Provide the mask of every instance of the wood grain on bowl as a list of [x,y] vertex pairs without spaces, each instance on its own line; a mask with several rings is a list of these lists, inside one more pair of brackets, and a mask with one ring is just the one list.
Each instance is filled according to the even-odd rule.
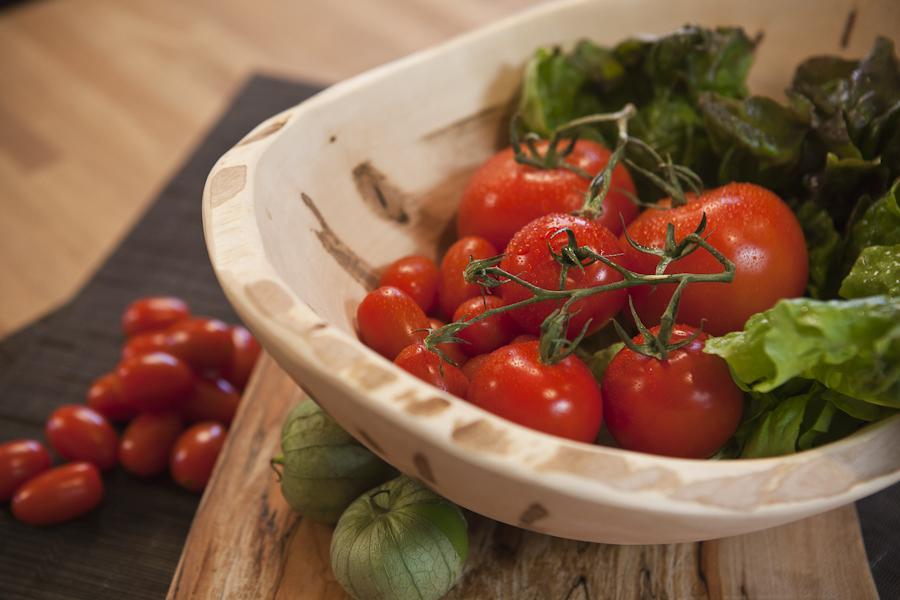
[[[270,354],[344,426],[403,472],[422,475],[424,463],[438,492],[467,508],[506,523],[523,525],[563,537],[614,543],[668,543],[714,538],[759,530],[833,509],[900,480],[900,417],[882,422],[840,442],[804,453],[775,459],[732,461],[678,460],[565,441],[514,425],[454,397],[437,392],[361,345],[355,334],[355,306],[376,280],[376,267],[413,252],[434,256],[452,223],[456,205],[468,173],[497,148],[505,111],[516,93],[522,63],[539,44],[570,43],[585,35],[610,44],[629,34],[671,31],[689,17],[703,24],[741,24],[750,32],[765,31],[749,85],[760,93],[780,93],[800,59],[822,53],[862,54],[887,22],[898,22],[900,3],[873,3],[860,7],[850,0],[833,0],[825,11],[817,0],[777,3],[778,19],[770,17],[776,4],[687,0],[675,9],[655,0],[570,0],[549,5],[334,86],[256,129],[268,134],[228,151],[213,169],[204,194],[204,224],[212,261],[228,297]],[[845,50],[840,46],[847,13],[856,6],[857,16]],[[233,168],[247,166],[244,183]]]

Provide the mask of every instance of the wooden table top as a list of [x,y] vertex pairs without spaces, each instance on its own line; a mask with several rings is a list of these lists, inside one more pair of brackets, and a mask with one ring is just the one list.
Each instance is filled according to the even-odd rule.
[[325,83],[335,82],[538,3],[534,0],[361,0],[350,3],[325,0],[252,3],[236,0],[129,0],[82,0],[78,2],[47,0],[0,9],[0,179],[4,183],[0,198],[0,271],[3,275],[3,292],[0,296],[0,335],[13,331],[66,300],[85,281],[143,211],[149,201],[223,109],[237,86],[255,71]]

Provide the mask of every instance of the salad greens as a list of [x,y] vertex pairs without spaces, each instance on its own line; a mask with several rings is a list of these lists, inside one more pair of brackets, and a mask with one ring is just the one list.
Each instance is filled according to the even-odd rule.
[[[891,39],[877,37],[869,54],[858,60],[827,56],[810,57],[798,66],[783,101],[749,94],[745,83],[756,44],[739,28],[707,29],[691,26],[655,39],[632,38],[608,48],[583,40],[570,51],[539,49],[527,66],[519,110],[526,128],[545,136],[563,123],[588,114],[615,111],[630,101],[638,108],[629,130],[675,162],[693,169],[708,187],[741,180],[772,189],[793,208],[806,236],[809,260],[808,298],[784,300],[771,309],[750,318],[743,330],[707,340],[706,350],[727,360],[736,381],[747,391],[743,422],[731,442],[719,453],[721,457],[773,456],[802,450],[836,439],[900,409],[900,80],[900,65]],[[659,195],[642,173],[631,170],[641,199],[650,202]],[[640,147],[627,147],[626,157],[647,170],[655,168]],[[582,131],[583,135],[614,143],[615,131],[600,126]],[[594,371],[602,372],[615,350],[597,351]]]

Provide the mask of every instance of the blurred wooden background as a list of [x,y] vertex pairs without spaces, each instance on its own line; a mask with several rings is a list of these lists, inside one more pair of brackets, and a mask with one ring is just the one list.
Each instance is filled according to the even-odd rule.
[[327,84],[335,82],[538,3],[534,0],[264,0],[252,3],[242,0],[38,0],[0,9],[0,278],[0,335],[12,332],[65,300],[88,278],[227,103],[230,96],[248,75],[256,71]]

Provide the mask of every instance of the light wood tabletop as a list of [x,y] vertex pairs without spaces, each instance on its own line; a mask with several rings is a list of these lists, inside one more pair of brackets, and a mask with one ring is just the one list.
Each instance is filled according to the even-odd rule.
[[240,0],[82,0],[78,2],[47,0],[16,5],[0,11],[0,182],[0,269],[3,292],[0,296],[0,336],[21,327],[73,295],[144,210],[150,200],[224,108],[233,92],[252,73],[261,72],[329,84],[538,3],[534,0],[369,0],[349,2],[322,0],[244,2]]

